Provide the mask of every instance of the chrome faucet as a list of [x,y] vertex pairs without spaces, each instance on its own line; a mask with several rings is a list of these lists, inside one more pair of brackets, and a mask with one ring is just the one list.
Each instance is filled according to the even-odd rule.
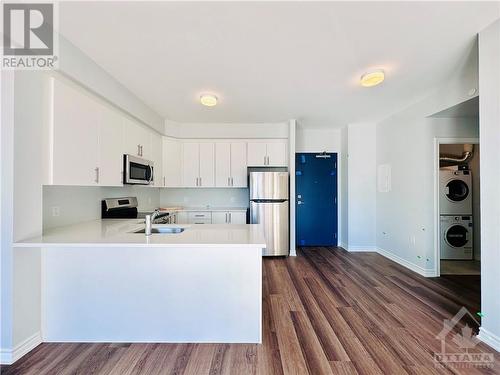
[[161,214],[159,210],[157,209],[151,214],[149,214],[145,216],[145,235],[148,236],[152,234],[152,224],[157,217]]

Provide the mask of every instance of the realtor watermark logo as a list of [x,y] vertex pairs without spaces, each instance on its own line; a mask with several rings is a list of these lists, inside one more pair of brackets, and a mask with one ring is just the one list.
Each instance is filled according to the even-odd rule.
[[58,59],[56,54],[58,45],[54,30],[55,22],[57,18],[55,16],[55,4],[51,3],[3,3],[3,42],[2,69],[40,70],[55,69]]
[[[469,316],[479,327],[479,323],[475,318],[465,307],[462,307],[456,315],[450,320],[443,320],[443,328],[436,338],[441,341],[441,352],[434,354],[434,359],[437,367],[470,368],[493,368],[494,364],[494,353],[474,350],[480,341],[474,334],[473,330],[467,324],[461,328],[460,332],[457,333],[455,328],[464,317]],[[450,352],[446,350],[448,339],[460,349],[460,351],[454,350]]]

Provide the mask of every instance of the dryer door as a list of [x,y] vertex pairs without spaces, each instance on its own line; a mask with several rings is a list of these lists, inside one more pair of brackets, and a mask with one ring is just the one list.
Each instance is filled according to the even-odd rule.
[[448,245],[455,248],[460,248],[464,246],[468,243],[469,234],[468,229],[461,225],[456,224],[450,227],[445,233],[445,240]]
[[468,197],[470,191],[467,183],[459,179],[455,179],[448,182],[446,186],[445,193],[448,199],[454,202],[460,202],[464,200]]

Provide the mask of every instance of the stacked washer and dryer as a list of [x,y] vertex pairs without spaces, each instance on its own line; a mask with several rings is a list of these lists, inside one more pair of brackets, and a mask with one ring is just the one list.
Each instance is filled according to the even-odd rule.
[[446,260],[473,260],[473,216],[472,193],[472,175],[470,170],[464,169],[455,166],[440,169],[440,217],[441,243],[440,247],[441,259]]

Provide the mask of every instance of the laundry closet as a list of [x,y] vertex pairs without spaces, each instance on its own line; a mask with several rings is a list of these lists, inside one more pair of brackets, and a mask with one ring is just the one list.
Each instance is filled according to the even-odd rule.
[[479,176],[480,144],[455,144],[439,144],[439,216],[441,275],[480,275],[480,236],[480,211]]

